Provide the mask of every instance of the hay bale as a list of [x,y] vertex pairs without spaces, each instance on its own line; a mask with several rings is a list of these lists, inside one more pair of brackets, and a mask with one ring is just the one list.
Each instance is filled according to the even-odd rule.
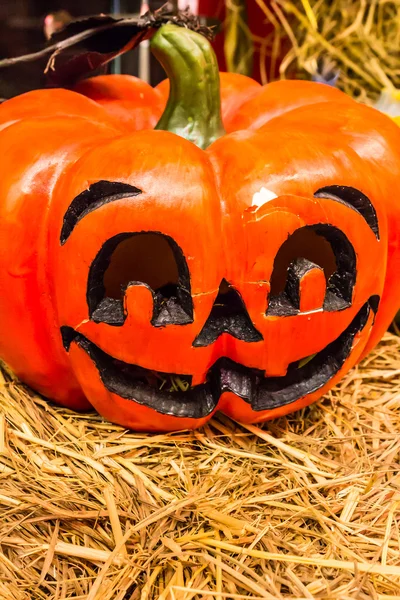
[[[400,88],[400,0],[266,0],[255,0],[264,13],[266,20],[274,25],[274,31],[265,38],[256,38],[254,41],[262,62],[266,56],[272,56],[270,79],[275,70],[277,62],[281,61],[279,70],[281,78],[309,78],[318,71],[318,62],[322,59],[334,64],[339,73],[338,87],[354,97],[364,102],[372,102],[377,100],[382,90]],[[268,74],[264,72],[264,83],[268,78]]]
[[220,415],[200,431],[161,435],[145,435],[124,430],[94,414],[81,415],[55,407],[22,386],[4,369],[0,384],[0,598],[16,600],[63,600],[68,598],[92,600],[255,598],[361,599],[398,597],[400,588],[399,522],[400,502],[400,338],[389,333],[373,353],[319,404],[261,427],[239,425]]

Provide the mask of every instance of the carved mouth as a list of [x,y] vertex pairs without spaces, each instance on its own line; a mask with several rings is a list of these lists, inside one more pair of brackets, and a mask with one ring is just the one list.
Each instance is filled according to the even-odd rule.
[[[205,383],[190,388],[191,377],[186,375],[173,375],[157,372],[123,362],[108,355],[85,337],[68,327],[62,327],[63,338],[67,351],[72,341],[84,349],[94,363],[107,390],[125,399],[133,401],[167,415],[197,419],[208,416],[216,407],[223,392],[231,392],[250,404],[253,411],[261,411],[268,410],[292,403],[320,389],[339,372],[352,350],[354,337],[366,326],[371,309],[376,312],[378,299],[374,295],[360,310],[345,331],[334,341],[313,357],[290,363],[285,376],[277,377],[266,377],[263,371],[243,366],[225,357],[219,358],[208,371]],[[170,381],[172,377],[180,383],[175,391],[164,389],[160,381]]]

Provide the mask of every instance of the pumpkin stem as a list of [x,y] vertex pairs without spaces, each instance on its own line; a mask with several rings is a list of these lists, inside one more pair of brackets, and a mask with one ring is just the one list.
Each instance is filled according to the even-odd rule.
[[170,81],[170,91],[168,101],[164,112],[156,126],[156,129],[166,130],[177,134],[196,144],[200,148],[205,149],[214,141],[225,133],[222,122],[218,63],[214,52],[208,40],[200,34],[185,28],[170,24],[161,27],[153,37],[151,41],[152,52],[164,68]]

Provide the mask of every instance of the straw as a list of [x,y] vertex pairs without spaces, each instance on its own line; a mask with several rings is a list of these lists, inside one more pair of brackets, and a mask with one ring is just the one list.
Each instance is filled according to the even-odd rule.
[[[273,24],[273,31],[265,36],[254,37],[255,49],[260,61],[260,69],[264,83],[275,77],[275,65],[280,64],[279,77],[309,79],[317,73],[319,60],[325,60],[334,64],[339,74],[338,87],[353,96],[367,103],[375,102],[383,89],[400,88],[400,0],[354,0],[279,0],[255,0],[266,22]],[[270,57],[271,71],[267,75],[265,67],[265,57]]]
[[109,423],[96,414],[77,414],[49,403],[16,381],[6,368],[0,374],[0,598],[16,600],[63,600],[69,598],[91,600],[164,600],[264,598],[361,599],[400,598],[400,438],[400,337],[388,333],[375,351],[320,403],[266,425],[239,425],[220,414],[200,431],[153,435],[131,432]]

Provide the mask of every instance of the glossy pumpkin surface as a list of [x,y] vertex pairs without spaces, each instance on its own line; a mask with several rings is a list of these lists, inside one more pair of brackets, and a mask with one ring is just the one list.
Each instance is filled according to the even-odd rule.
[[45,90],[28,93],[0,105],[0,141],[4,150],[0,168],[0,355],[23,380],[48,398],[81,411],[93,405],[105,418],[136,430],[174,430],[201,426],[217,409],[238,420],[256,422],[277,417],[312,403],[329,389],[378,342],[396,312],[400,290],[400,204],[395,196],[400,174],[400,130],[389,118],[320,83],[282,81],[262,87],[239,76],[221,74],[222,120],[226,131],[204,150],[180,134],[153,128],[161,117],[166,98],[166,83],[155,90],[135,78],[113,76],[94,78],[77,86],[77,91]]

